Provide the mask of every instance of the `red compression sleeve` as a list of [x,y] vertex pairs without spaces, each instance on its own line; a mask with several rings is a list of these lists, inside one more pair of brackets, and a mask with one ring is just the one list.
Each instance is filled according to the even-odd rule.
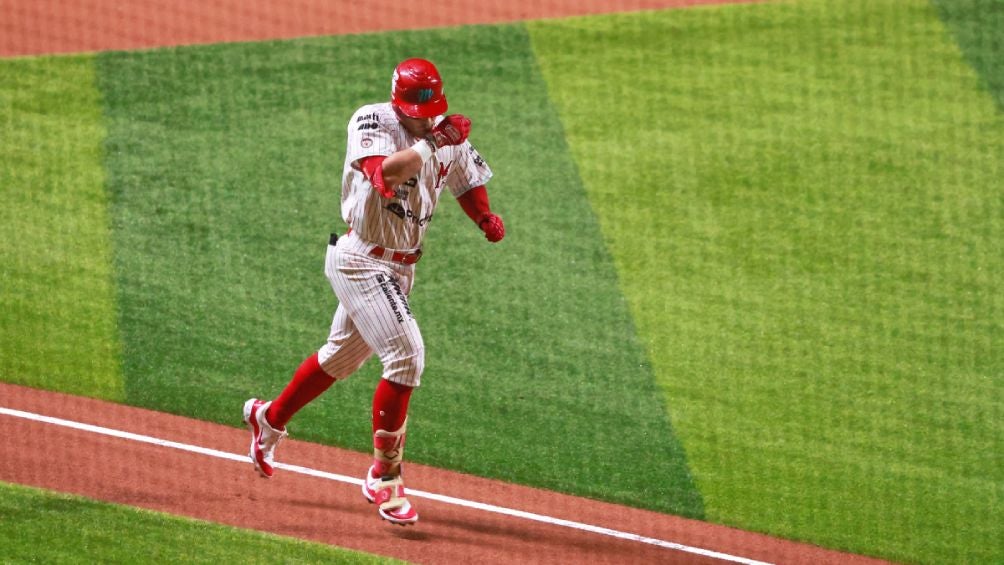
[[390,432],[398,431],[403,425],[406,419],[410,398],[413,388],[386,380],[381,378],[375,391],[372,406],[373,411],[372,418],[373,429],[374,433],[381,429]]
[[490,212],[489,201],[486,188],[482,185],[469,190],[457,198],[458,201],[465,212],[475,223],[479,223],[483,219],[484,215]]

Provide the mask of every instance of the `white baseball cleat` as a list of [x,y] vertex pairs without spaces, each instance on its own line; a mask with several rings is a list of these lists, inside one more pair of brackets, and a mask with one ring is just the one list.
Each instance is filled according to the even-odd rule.
[[418,513],[407,499],[402,478],[398,476],[388,480],[372,477],[373,467],[371,466],[367,472],[361,488],[364,496],[369,502],[377,504],[380,517],[394,524],[403,525],[415,524],[418,520]]
[[249,452],[249,456],[259,474],[267,479],[273,475],[274,452],[277,445],[288,435],[286,430],[280,431],[276,430],[267,422],[265,415],[271,402],[266,402],[253,398],[244,403],[243,414],[243,421],[248,427],[251,432],[251,442]]

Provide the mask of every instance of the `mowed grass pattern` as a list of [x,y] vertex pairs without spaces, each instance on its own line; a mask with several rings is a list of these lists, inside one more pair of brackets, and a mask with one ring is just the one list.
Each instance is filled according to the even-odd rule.
[[386,564],[403,563],[396,560],[254,531],[246,530],[124,506],[100,502],[81,497],[0,482],[0,545],[5,563],[185,563],[212,565],[222,563],[289,563]]
[[1004,230],[1004,124],[982,84],[926,1],[873,1],[863,2],[804,1],[538,22],[530,26],[535,51],[608,244],[711,520],[913,563],[1001,562],[1003,409],[1004,356],[996,345],[1004,336],[1004,265],[1000,247]]
[[995,99],[1000,112],[1004,112],[1004,0],[932,0],[932,3],[958,43],[967,61],[980,75],[984,86]]
[[102,156],[104,130],[92,56],[54,57],[0,61],[0,290],[0,377],[5,381],[113,400],[123,399],[111,257],[111,239]]
[[[488,185],[494,208],[508,220],[506,241],[493,247],[447,194],[433,221],[412,300],[428,349],[423,385],[412,401],[408,459],[481,475],[696,517],[704,514],[617,282],[617,276],[537,70],[523,26],[486,27],[104,54],[98,59],[108,133],[106,165],[112,206],[127,399],[131,404],[236,425],[244,398],[277,396],[300,361],[323,343],[336,303],[322,270],[328,231],[342,230],[338,207],[346,121],[358,105],[387,99],[392,68],[422,45],[422,55],[439,62],[454,112],[467,113],[474,121],[472,139],[498,176]],[[370,451],[370,402],[380,369],[375,359],[350,380],[338,384],[290,423],[293,436]]]
[[[345,121],[356,105],[385,98],[390,67],[416,53],[438,61],[454,108],[475,118],[474,141],[499,175],[488,188],[510,231],[503,245],[489,246],[454,204],[445,201],[432,226],[413,301],[429,345],[428,374],[414,405],[408,458],[468,472],[672,512],[910,562],[999,562],[1002,498],[1001,334],[1002,149],[1000,0],[934,1],[832,3],[811,0],[530,23],[533,50],[523,26],[498,26],[105,54],[90,56],[0,61],[0,190],[2,194],[0,369],[4,380],[111,399],[236,425],[238,406],[249,395],[274,396],[300,360],[321,343],[335,303],[321,272],[326,232],[344,228],[336,217]],[[369,450],[369,401],[380,367],[375,362],[304,410],[291,425],[295,437]],[[699,493],[669,418],[683,434]]]

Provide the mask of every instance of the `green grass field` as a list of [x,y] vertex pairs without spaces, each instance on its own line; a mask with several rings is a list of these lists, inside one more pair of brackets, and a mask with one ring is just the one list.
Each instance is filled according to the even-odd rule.
[[336,563],[353,564],[402,563],[395,560],[258,532],[250,531],[123,506],[97,502],[83,498],[32,488],[0,483],[0,542],[4,563],[195,563],[215,565],[221,563]]
[[[709,519],[847,548],[871,547],[897,559],[917,558],[897,548],[913,546],[952,562],[970,555],[978,562],[994,558],[1001,514],[986,502],[1000,497],[1001,384],[1004,356],[991,345],[1000,336],[1004,273],[1001,261],[1004,127],[977,75],[961,59],[933,10],[925,2],[871,1],[833,4],[817,2],[723,8],[715,19],[698,10],[544,22],[530,26],[534,43],[569,142],[620,273],[623,287],[687,452]],[[666,54],[663,73],[627,63],[636,51]],[[596,76],[609,84],[633,84],[617,93],[617,111],[611,113],[609,90],[595,87]],[[805,33],[840,15],[840,26],[825,33]],[[620,128],[630,144],[612,148],[609,133]],[[591,74],[580,73],[571,58],[591,61]]]
[[[507,219],[507,240],[490,247],[454,203],[444,201],[433,223],[412,300],[428,349],[426,376],[412,404],[408,459],[461,471],[657,510],[907,562],[1000,562],[1004,466],[1001,339],[1004,220],[1004,97],[1004,1],[803,0],[395,33],[0,61],[0,129],[0,180],[5,200],[0,278],[4,283],[0,378],[235,425],[243,399],[277,394],[299,362],[323,341],[335,303],[321,269],[327,232],[341,230],[337,206],[346,119],[358,105],[385,98],[390,68],[420,45],[447,80],[451,109],[473,117],[472,139],[497,174],[489,186],[494,208]],[[375,360],[295,417],[293,437],[369,450],[369,402],[380,370]]]
[[116,400],[123,396],[120,374],[121,364],[112,273],[109,222],[102,148],[105,132],[95,80],[93,59],[85,57],[0,61],[0,193],[4,204],[0,208],[0,306],[0,374],[6,382],[39,385],[71,393]]

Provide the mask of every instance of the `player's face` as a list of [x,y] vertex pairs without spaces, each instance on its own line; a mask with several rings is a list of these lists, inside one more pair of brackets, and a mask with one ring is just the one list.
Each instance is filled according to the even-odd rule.
[[395,107],[395,112],[400,122],[409,134],[415,137],[423,137],[432,131],[434,124],[435,118],[416,118],[408,117]]

